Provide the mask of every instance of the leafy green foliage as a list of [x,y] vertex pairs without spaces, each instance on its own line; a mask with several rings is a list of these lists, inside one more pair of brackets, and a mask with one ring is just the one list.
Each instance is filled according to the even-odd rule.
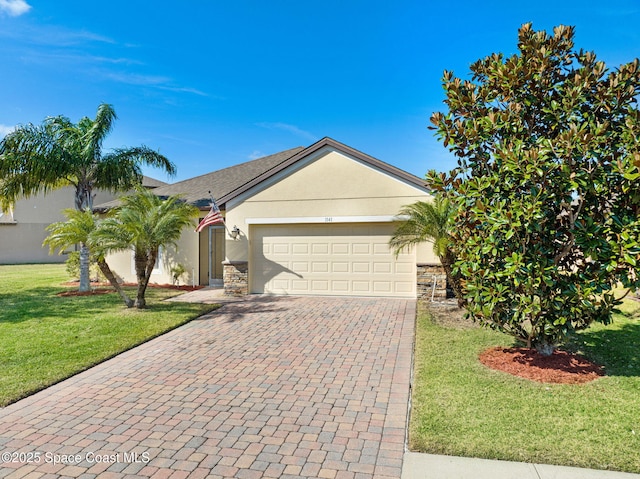
[[[65,268],[67,273],[72,280],[78,280],[80,273],[80,255],[79,251],[72,251],[67,253],[67,258],[65,262]],[[101,282],[106,280],[106,279],[99,269],[95,256],[91,255],[90,258],[90,275],[93,281]]]
[[432,241],[434,254],[439,257],[447,278],[447,282],[452,288],[459,301],[459,306],[462,306],[462,297],[460,289],[458,276],[451,270],[456,257],[451,248],[451,237],[450,232],[453,222],[455,207],[448,199],[440,195],[435,195],[433,202],[420,201],[403,207],[399,212],[398,216],[407,218],[399,223],[389,243],[394,250],[396,254],[409,247],[428,241]]
[[[127,191],[140,184],[143,176],[141,168],[144,164],[161,168],[171,174],[175,174],[175,165],[162,155],[144,146],[116,149],[103,155],[103,142],[111,131],[117,117],[114,108],[108,104],[100,104],[94,120],[84,116],[76,125],[64,116],[49,117],[40,125],[29,124],[20,126],[0,140],[0,208],[5,209],[21,197],[29,197],[40,192],[46,192],[69,185],[75,187],[75,206],[77,210],[93,210],[94,188],[111,191]],[[80,291],[89,291],[89,248],[81,242],[81,262]]]
[[640,73],[638,59],[610,72],[594,53],[574,50],[574,28],[557,26],[552,35],[534,31],[528,23],[519,30],[518,53],[508,57],[495,53],[471,65],[472,79],[464,81],[445,71],[443,81],[449,113],[436,113],[430,118],[440,139],[458,158],[458,167],[448,174],[429,174],[430,185],[444,193],[458,208],[452,235],[457,259],[455,270],[461,275],[469,316],[483,324],[512,335],[547,354],[572,331],[585,328],[594,321],[609,322],[612,310],[619,302],[611,289],[619,282],[629,288],[637,288],[636,259],[640,251],[639,238],[640,118],[635,97],[640,93]]
[[134,251],[134,262],[138,285],[137,296],[134,305],[139,308],[145,308],[145,292],[159,253],[159,248],[171,245],[175,246],[186,226],[193,226],[193,221],[199,212],[197,208],[184,202],[179,196],[170,196],[163,199],[145,189],[139,189],[135,194],[122,197],[122,205],[114,210],[112,216],[104,220],[92,237],[98,243],[108,251],[129,250],[133,245]]
[[[96,214],[89,210],[81,210],[67,209],[63,211],[68,220],[64,222],[54,222],[46,228],[51,233],[45,239],[43,244],[49,244],[51,253],[56,249],[63,250],[79,243],[85,245],[88,253],[90,247],[92,252],[87,258],[90,265],[95,264],[104,277],[108,279],[110,283],[118,293],[128,307],[133,306],[133,302],[125,293],[114,274],[106,262],[105,255],[111,251],[107,245],[96,239],[97,234],[101,228],[101,224]],[[78,271],[82,271],[83,256],[81,251],[76,255],[71,255],[67,263],[67,271],[75,264],[77,256]]]
[[172,281],[174,285],[175,285],[179,284],[181,277],[187,272],[186,268],[183,264],[179,263],[178,263],[171,268]]

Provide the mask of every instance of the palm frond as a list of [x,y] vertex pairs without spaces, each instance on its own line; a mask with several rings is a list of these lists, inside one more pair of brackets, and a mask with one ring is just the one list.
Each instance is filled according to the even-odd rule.
[[97,222],[96,216],[89,211],[80,211],[73,209],[65,209],[63,213],[67,217],[67,221],[51,223],[46,229],[51,233],[44,240],[43,245],[49,245],[51,254],[55,249],[59,249],[60,255],[64,249],[71,247],[77,244],[87,244],[91,233],[95,230]]
[[444,255],[449,244],[449,232],[455,208],[446,198],[436,197],[433,202],[420,201],[403,207],[398,216],[406,218],[396,229],[389,243],[394,250],[396,254],[417,244],[429,241],[434,242],[434,253],[440,257]]
[[99,106],[94,120],[81,120],[80,125],[85,130],[83,140],[83,154],[86,158],[90,158],[96,161],[100,160],[103,141],[111,131],[114,123],[117,118],[115,111],[112,105],[104,103]]

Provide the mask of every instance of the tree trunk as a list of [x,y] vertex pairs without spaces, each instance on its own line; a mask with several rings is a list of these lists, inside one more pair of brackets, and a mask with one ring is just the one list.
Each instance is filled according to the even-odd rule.
[[552,355],[555,350],[555,345],[550,343],[543,339],[536,342],[535,345],[537,352],[543,356],[548,356]]
[[457,300],[458,308],[463,308],[466,302],[463,297],[463,294],[459,275],[455,275],[453,272],[453,263],[455,262],[455,258],[451,252],[447,250],[447,252],[444,256],[440,258],[447,280],[448,284],[450,285]]
[[[80,246],[80,279],[79,292],[85,292],[90,290],[90,251],[88,245],[81,243]],[[76,187],[75,202],[77,211],[83,211],[92,208],[91,193],[91,189],[79,184]]]
[[137,292],[134,306],[139,309],[144,309],[146,306],[145,294],[150,275],[148,278],[146,273],[147,269],[146,267],[148,260],[148,255],[141,251],[136,251],[134,255],[134,259],[137,281]]
[[97,262],[100,269],[103,274],[118,293],[124,302],[127,307],[130,308],[134,305],[134,301],[127,296],[117,279],[108,265],[104,259],[100,258]]
[[90,254],[88,246],[84,243],[80,243],[80,267],[79,290],[81,292],[85,292],[90,291]]

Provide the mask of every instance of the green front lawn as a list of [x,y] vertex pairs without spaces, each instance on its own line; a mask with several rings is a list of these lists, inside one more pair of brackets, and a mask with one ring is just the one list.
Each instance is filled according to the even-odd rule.
[[462,327],[454,321],[437,320],[426,310],[420,311],[417,324],[415,372],[410,431],[410,449],[421,452],[616,470],[640,473],[640,323],[638,319],[638,303],[628,301],[623,310],[624,314],[616,314],[612,325],[605,327],[596,325],[576,336],[571,347],[606,367],[607,376],[583,385],[562,385],[537,383],[488,369],[478,361],[478,354],[486,348],[499,345],[510,346],[514,344],[510,337],[486,329]]
[[71,297],[60,297],[55,294],[66,290],[62,283],[68,279],[63,265],[13,265],[0,267],[0,406],[4,406],[61,380],[189,321],[216,307],[211,305],[164,302],[161,300],[178,294],[175,290],[148,288],[147,295],[149,308],[145,310],[126,309],[117,294]]

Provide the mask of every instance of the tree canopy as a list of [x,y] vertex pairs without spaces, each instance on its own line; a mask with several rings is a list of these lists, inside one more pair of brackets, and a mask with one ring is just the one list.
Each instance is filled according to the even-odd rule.
[[138,309],[146,306],[145,294],[150,278],[159,256],[160,248],[176,244],[185,227],[192,225],[199,211],[196,207],[185,202],[178,196],[170,196],[163,199],[144,189],[139,189],[135,194],[124,196],[120,207],[114,209],[110,216],[104,220],[92,236],[93,240],[100,243],[107,251],[121,251],[133,248],[135,268],[138,286],[135,305]]
[[638,286],[636,264],[639,247],[640,114],[636,105],[640,88],[640,71],[637,59],[611,70],[591,52],[574,49],[574,27],[557,26],[550,35],[525,23],[518,32],[518,52],[510,56],[497,52],[471,64],[471,79],[465,81],[445,70],[443,81],[448,111],[433,113],[431,120],[437,135],[458,159],[458,166],[448,174],[429,174],[429,185],[445,194],[457,207],[452,232],[452,246],[457,257],[455,269],[461,278],[469,316],[487,326],[507,332],[547,354],[573,330],[587,327],[593,321],[609,322],[613,308],[620,303],[613,290],[618,283],[632,289]]
[[389,243],[397,255],[404,249],[428,241],[432,241],[434,253],[440,260],[446,275],[448,284],[452,288],[461,308],[463,300],[460,290],[459,280],[452,270],[455,258],[451,248],[451,229],[455,211],[454,206],[447,198],[437,194],[432,202],[420,201],[400,208],[399,216],[405,218],[397,227]]
[[[22,197],[28,197],[70,185],[75,188],[75,206],[77,210],[93,210],[94,189],[117,192],[130,190],[142,182],[142,164],[157,167],[172,175],[176,172],[175,165],[164,156],[145,146],[120,148],[104,153],[103,142],[110,132],[117,117],[114,108],[108,104],[102,104],[98,107],[95,119],[84,117],[76,124],[63,116],[49,117],[40,125],[29,124],[20,126],[0,141],[0,207],[6,208]],[[81,244],[81,268],[80,291],[89,290],[88,248]]]

